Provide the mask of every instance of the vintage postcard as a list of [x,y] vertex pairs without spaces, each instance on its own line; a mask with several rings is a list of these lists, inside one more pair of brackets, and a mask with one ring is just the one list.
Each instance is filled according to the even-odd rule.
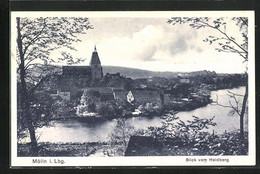
[[175,11],[89,12],[26,12],[11,12],[11,167],[31,166],[175,166],[214,166],[255,165],[255,80],[254,11],[248,11]]

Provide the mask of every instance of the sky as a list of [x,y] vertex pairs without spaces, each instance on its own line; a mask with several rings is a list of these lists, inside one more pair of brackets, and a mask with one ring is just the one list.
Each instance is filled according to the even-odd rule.
[[[125,17],[91,17],[89,20],[94,29],[88,30],[86,34],[79,36],[79,38],[83,41],[73,45],[78,50],[70,53],[74,56],[83,58],[86,60],[80,65],[88,65],[95,45],[97,49],[102,65],[121,66],[126,67],[137,68],[146,70],[159,71],[186,72],[204,70],[214,71],[218,73],[243,73],[245,70],[245,66],[242,62],[244,61],[239,55],[231,53],[220,53],[215,50],[216,46],[203,42],[203,39],[210,35],[214,35],[218,36],[218,33],[212,29],[202,29],[196,30],[185,24],[179,25],[174,25],[167,24],[167,18],[157,18]],[[240,34],[239,30],[236,29],[235,24],[230,23],[231,27],[226,30],[235,38],[239,38]],[[53,54],[52,56],[58,56]]]

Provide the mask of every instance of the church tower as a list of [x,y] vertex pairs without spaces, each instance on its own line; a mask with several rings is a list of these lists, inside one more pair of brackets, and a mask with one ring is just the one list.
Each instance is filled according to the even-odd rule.
[[96,45],[94,48],[94,53],[93,51],[92,56],[90,62],[91,71],[92,77],[92,81],[95,80],[93,81],[98,81],[102,79],[103,75],[103,73],[101,63],[96,49]]

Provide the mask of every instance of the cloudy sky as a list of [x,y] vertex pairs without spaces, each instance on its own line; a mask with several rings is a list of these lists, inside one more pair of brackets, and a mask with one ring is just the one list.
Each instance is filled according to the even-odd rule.
[[[114,17],[106,18],[97,18],[93,17],[89,19],[94,28],[93,30],[88,30],[87,34],[80,36],[83,41],[74,45],[78,51],[70,53],[76,57],[82,57],[87,60],[81,65],[88,65],[95,45],[96,45],[97,49],[102,65],[108,65],[129,67],[157,71],[178,71],[185,72],[203,70],[215,71],[218,73],[243,73],[245,69],[242,58],[236,54],[228,53],[220,53],[215,50],[216,47],[202,41],[209,35],[217,35],[216,31],[209,29],[203,29],[197,30],[185,25],[174,25],[167,24],[167,18],[150,18],[122,17],[118,18]],[[229,30],[235,38],[239,32],[234,29],[236,28],[230,28]]]

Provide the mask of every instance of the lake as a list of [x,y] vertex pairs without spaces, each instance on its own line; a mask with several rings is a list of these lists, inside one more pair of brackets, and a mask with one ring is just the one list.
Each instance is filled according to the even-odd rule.
[[[97,141],[103,142],[109,140],[110,136],[114,129],[116,124],[117,119],[109,120],[101,120],[94,123],[83,122],[76,119],[64,120],[66,121],[60,120],[52,122],[51,126],[47,126],[40,128],[36,129],[36,134],[38,138],[38,142],[50,142],[54,143],[63,142],[99,142]],[[239,131],[239,116],[236,114],[232,115],[228,113],[232,109],[224,107],[210,104],[209,105],[190,111],[185,111],[177,113],[178,117],[185,122],[188,120],[191,120],[193,115],[202,118],[211,118],[215,115],[214,121],[218,124],[214,127],[210,127],[207,131],[212,132],[219,133],[234,131]],[[133,126],[135,130],[142,129],[146,129],[151,126],[158,126],[158,127],[162,125],[162,121],[160,117],[153,117],[149,118],[145,117],[132,117],[134,118],[129,118],[125,121],[130,125]],[[218,96],[218,103],[225,105],[229,105],[229,100],[233,105],[235,101],[230,98],[227,94],[228,94],[227,90],[220,90],[216,91],[211,91],[211,98],[216,101],[216,96]],[[234,88],[230,90],[234,93],[243,95],[246,87],[240,87],[238,88]],[[245,130],[247,130],[247,123],[248,117],[246,112],[245,119]],[[242,97],[238,97],[238,101],[242,104]]]

